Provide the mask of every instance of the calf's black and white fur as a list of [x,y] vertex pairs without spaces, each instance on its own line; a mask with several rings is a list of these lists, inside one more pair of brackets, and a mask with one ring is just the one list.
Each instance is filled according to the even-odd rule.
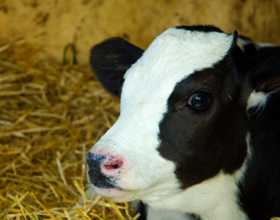
[[116,122],[92,148],[87,155],[88,177],[94,191],[101,195],[109,197],[118,202],[141,201],[146,205],[141,205],[142,214],[141,219],[189,219],[218,220],[265,220],[275,216],[280,216],[280,96],[278,92],[280,88],[280,50],[276,47],[263,47],[255,45],[246,38],[238,37],[236,32],[230,36],[214,26],[183,26],[170,28],[156,38],[145,51],[119,38],[112,38],[97,45],[92,49],[90,61],[92,69],[106,90],[120,97],[120,116]]

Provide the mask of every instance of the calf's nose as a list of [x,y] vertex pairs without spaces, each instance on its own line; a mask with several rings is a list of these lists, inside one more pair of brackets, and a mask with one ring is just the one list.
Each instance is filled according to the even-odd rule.
[[94,169],[95,170],[99,168],[101,163],[106,159],[105,155],[98,155],[90,152],[86,154],[86,159],[88,166],[90,169]]
[[114,177],[118,175],[123,171],[127,169],[127,164],[123,156],[120,155],[114,156],[107,153],[105,154],[97,154],[90,152],[86,154],[86,159],[89,169],[89,171],[95,171],[93,172],[94,174],[95,172],[97,179],[99,175],[97,175],[98,173],[110,177]]

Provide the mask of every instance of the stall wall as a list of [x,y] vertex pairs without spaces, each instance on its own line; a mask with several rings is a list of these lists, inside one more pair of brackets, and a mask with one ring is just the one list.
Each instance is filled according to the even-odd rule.
[[231,33],[236,29],[241,34],[249,36],[256,42],[268,42],[280,45],[280,0],[160,0],[139,1],[127,0],[0,0],[0,47],[10,42],[14,42],[21,39],[32,47],[40,48],[44,53],[52,56],[59,60],[67,43],[74,42],[77,48],[78,61],[81,63],[87,62],[91,46],[107,38],[114,36],[119,36],[126,39],[142,48],[146,48],[149,44],[156,36],[169,27],[179,25],[208,24],[216,25],[226,32]]

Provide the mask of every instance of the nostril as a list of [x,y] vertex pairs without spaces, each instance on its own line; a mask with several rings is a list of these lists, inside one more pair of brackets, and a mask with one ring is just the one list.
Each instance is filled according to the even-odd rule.
[[128,164],[125,158],[121,155],[113,155],[109,153],[111,152],[102,151],[98,151],[98,153],[89,152],[86,156],[86,160],[88,165],[88,175],[90,178],[92,183],[99,183],[98,181],[108,177],[116,177],[120,175],[128,170]]
[[125,159],[121,156],[110,156],[102,165],[102,169],[103,173],[107,175],[112,175],[116,173],[114,172],[120,172],[125,166]]
[[104,164],[104,168],[107,170],[121,169],[120,168],[122,167],[123,163],[121,160],[117,160],[113,161],[109,161]]

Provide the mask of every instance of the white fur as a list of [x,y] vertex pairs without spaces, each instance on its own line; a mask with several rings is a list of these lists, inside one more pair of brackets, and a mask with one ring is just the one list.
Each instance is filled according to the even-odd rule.
[[175,164],[159,155],[157,148],[160,144],[158,137],[159,129],[159,124],[167,110],[167,100],[177,83],[196,71],[211,67],[224,58],[232,44],[233,36],[222,33],[212,32],[205,33],[196,31],[189,31],[181,29],[170,28],[158,37],[154,41],[144,53],[142,57],[127,71],[122,91],[120,107],[121,113],[118,120],[92,149],[91,151],[96,152],[106,149],[115,155],[119,154],[125,157],[129,165],[129,169],[120,176],[116,183],[125,190],[130,190],[127,194],[121,197],[114,198],[115,201],[123,202],[140,199],[155,208],[170,209],[185,212],[191,212],[202,214],[206,219],[236,219],[240,220],[247,219],[241,214],[236,212],[236,192],[235,177],[221,173],[216,177],[182,191],[174,173],[175,169]]
[[222,220],[226,219],[235,220],[246,220],[247,218],[245,214],[241,211],[238,205],[237,196],[237,190],[238,192],[237,183],[239,178],[240,172],[233,176],[225,174],[221,172],[221,173],[214,177],[199,184],[193,186],[187,189],[183,192],[178,193],[156,202],[146,201],[148,204],[156,209],[161,209],[174,210],[180,212],[196,213],[200,215],[204,220]]
[[189,214],[176,211],[168,210],[156,210],[150,207],[146,207],[148,208],[147,220],[195,220],[195,218]]
[[263,92],[259,92],[253,91],[250,95],[247,102],[247,110],[252,107],[257,107],[257,110],[262,109],[265,105],[267,101],[268,97],[269,94],[267,94]]
[[275,47],[275,45],[270,43],[263,42],[261,43],[256,44],[258,48],[267,47]]

